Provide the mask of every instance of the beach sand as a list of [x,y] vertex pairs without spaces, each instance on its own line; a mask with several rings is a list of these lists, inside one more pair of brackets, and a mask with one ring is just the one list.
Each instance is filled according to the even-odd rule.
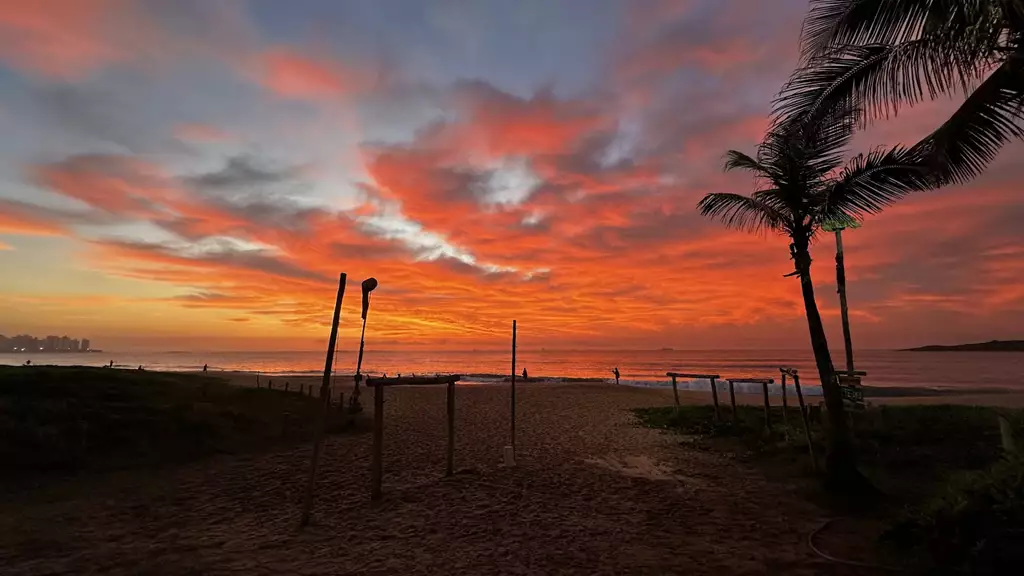
[[[299,446],[253,455],[219,457],[161,472],[134,471],[77,480],[36,492],[0,497],[0,564],[8,575],[51,573],[173,574],[665,574],[857,573],[822,561],[807,548],[806,537],[827,515],[783,485],[771,482],[735,455],[697,450],[676,436],[636,426],[629,408],[671,404],[672,390],[620,387],[602,384],[551,384],[518,386],[517,466],[502,466],[503,447],[508,443],[508,386],[459,386],[457,391],[455,477],[443,478],[445,446],[444,387],[387,388],[383,499],[377,506],[369,501],[370,434],[327,438],[316,490],[313,524],[301,532],[297,528],[310,447]],[[708,402],[707,393],[680,392],[684,402]],[[288,378],[291,385],[316,383],[318,378]],[[337,381],[348,393],[351,379]],[[371,393],[366,393],[363,405],[372,406]]]

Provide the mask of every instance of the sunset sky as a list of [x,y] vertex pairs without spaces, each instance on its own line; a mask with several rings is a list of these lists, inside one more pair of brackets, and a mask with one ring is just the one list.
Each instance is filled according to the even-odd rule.
[[[785,239],[732,232],[699,216],[694,205],[708,191],[751,192],[749,176],[722,173],[722,155],[729,147],[752,152],[765,128],[771,99],[797,61],[799,27],[807,0],[518,0],[514,1],[306,0],[0,0],[0,332],[84,336],[105,349],[317,349],[325,340],[339,271],[349,273],[342,339],[358,338],[358,281],[377,277],[368,335],[375,346],[467,348],[503,345],[516,318],[523,347],[806,348],[807,329]],[[854,343],[870,348],[1024,337],[1024,146],[1006,148],[984,177],[969,186],[913,196],[845,236]],[[908,110],[857,137],[855,153],[879,144],[911,143],[939,124],[957,103],[945,100]],[[841,349],[832,239],[827,236],[812,249],[817,293],[834,349]]]

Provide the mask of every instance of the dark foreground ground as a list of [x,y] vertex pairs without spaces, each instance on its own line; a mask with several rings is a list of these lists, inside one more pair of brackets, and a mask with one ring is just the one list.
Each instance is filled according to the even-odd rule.
[[[329,436],[316,492],[314,525],[298,531],[299,507],[309,452],[306,444],[285,445],[262,452],[221,455],[174,467],[88,474],[65,480],[47,480],[34,489],[6,490],[0,500],[0,563],[4,574],[468,574],[780,574],[865,573],[825,562],[810,551],[805,539],[828,515],[783,483],[768,481],[760,471],[731,454],[681,445],[679,436],[637,426],[631,408],[670,403],[671,391],[572,383],[519,389],[518,466],[502,468],[502,449],[508,442],[508,390],[496,387],[462,387],[458,389],[456,475],[444,480],[444,391],[440,388],[389,389],[386,407],[384,500],[374,507],[369,503],[369,434]],[[822,545],[837,555],[858,554],[855,544],[825,536]]]

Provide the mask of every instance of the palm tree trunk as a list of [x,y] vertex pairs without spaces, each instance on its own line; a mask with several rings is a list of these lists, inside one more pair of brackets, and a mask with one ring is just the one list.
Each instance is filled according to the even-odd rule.
[[841,393],[834,376],[834,371],[826,335],[821,317],[816,304],[813,285],[810,273],[811,258],[807,247],[794,247],[793,254],[799,276],[812,347],[828,414],[828,449],[826,459],[826,468],[828,484],[837,489],[842,489],[863,484],[865,480],[857,469],[851,434],[846,418]]

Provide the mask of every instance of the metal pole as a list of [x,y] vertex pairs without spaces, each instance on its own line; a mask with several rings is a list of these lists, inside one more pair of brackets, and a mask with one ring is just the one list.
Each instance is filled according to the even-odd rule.
[[512,350],[511,394],[511,443],[514,455],[516,444],[516,349],[517,321],[513,319]]
[[321,406],[315,417],[313,451],[305,491],[300,526],[304,527],[308,524],[310,517],[313,491],[317,467],[323,439],[324,421],[329,407],[330,399],[329,390],[332,365],[332,355],[336,346],[341,307],[346,283],[346,273],[340,273],[339,284],[326,357],[324,373],[320,392]]

